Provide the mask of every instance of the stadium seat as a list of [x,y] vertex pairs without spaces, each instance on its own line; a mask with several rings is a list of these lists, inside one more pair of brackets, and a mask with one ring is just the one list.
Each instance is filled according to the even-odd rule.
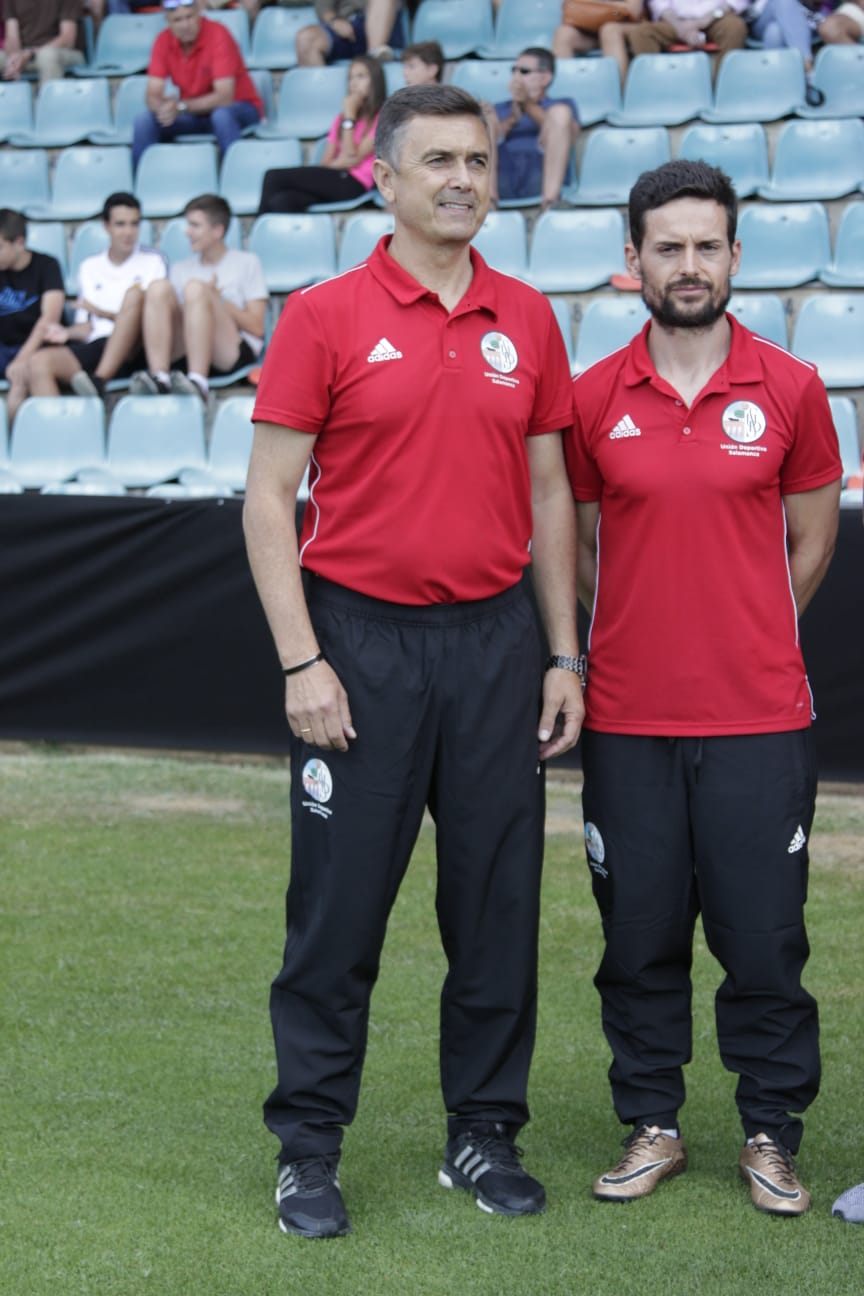
[[112,123],[106,128],[97,128],[90,131],[89,138],[92,143],[102,145],[131,145],[132,141],[135,117],[146,109],[145,96],[147,79],[146,75],[130,75],[121,80],[114,103]]
[[650,170],[670,160],[669,136],[666,127],[644,127],[638,128],[597,126],[590,132],[585,147],[578,182],[567,189],[565,196],[578,205],[613,206],[627,204],[630,188],[643,171]]
[[49,201],[31,202],[24,205],[24,213],[31,219],[66,220],[86,220],[100,213],[106,197],[114,191],[132,191],[131,153],[129,147],[108,147],[80,145],[67,148],[60,152],[54,171],[51,195]]
[[8,138],[15,147],[63,147],[87,139],[93,130],[110,131],[112,124],[109,84],[106,79],[93,78],[89,79],[60,79],[47,81],[39,90],[36,98],[33,127],[28,130],[13,131]]
[[555,30],[560,23],[561,11],[561,0],[502,0],[496,15],[492,42],[485,42],[477,51],[484,58],[501,58],[512,59],[529,46],[551,48]]
[[579,373],[603,357],[624,346],[640,331],[649,315],[648,309],[641,298],[631,297],[596,298],[590,302],[584,311],[579,327],[575,353],[574,369]]
[[87,63],[71,69],[73,73],[86,77],[100,76],[111,77],[121,77],[145,71],[149,63],[151,48],[156,36],[165,26],[162,12],[146,13],[107,15],[101,23],[96,41],[93,59]]
[[244,490],[254,431],[251,419],[255,398],[251,396],[237,396],[220,401],[213,421],[207,461],[207,470],[218,482],[232,490],[240,491]]
[[33,94],[29,81],[19,81],[0,82],[0,143],[7,141],[12,133],[29,131],[33,125]]
[[383,235],[394,232],[394,218],[391,213],[384,211],[357,212],[347,219],[342,229],[337,259],[336,273],[342,273],[353,266],[363,262]]
[[512,76],[510,61],[464,60],[456,64],[452,74],[452,84],[465,90],[476,98],[494,103],[509,100],[509,84]]
[[816,54],[812,74],[812,82],[825,96],[825,102],[819,107],[811,107],[804,102],[796,108],[797,115],[806,118],[827,117],[831,118],[864,117],[864,47],[860,44],[829,44],[819,48]]
[[756,204],[746,208],[740,214],[738,232],[742,248],[740,269],[733,279],[734,288],[789,288],[801,285],[817,278],[830,259],[830,239],[827,212],[820,202],[777,205]]
[[699,115],[705,121],[713,123],[740,122],[770,122],[791,115],[805,99],[805,82],[803,62],[800,51],[790,48],[772,49],[742,49],[730,51],[723,59],[717,75],[713,107],[703,110]]
[[204,405],[197,396],[127,396],[120,397],[113,411],[109,425],[106,467],[117,480],[127,487],[143,487],[177,478],[184,468],[205,468]]
[[792,351],[797,355],[817,365],[823,382],[831,389],[864,386],[864,293],[834,291],[829,293],[815,294],[805,299],[799,309],[793,331]]
[[218,192],[216,144],[201,141],[180,147],[174,143],[158,143],[147,148],[141,156],[135,181],[135,193],[141,204],[142,214],[151,217],[167,217],[181,212],[190,198],[198,194]]
[[3,204],[15,210],[22,211],[32,204],[39,204],[46,208],[50,203],[49,168],[47,151],[40,149],[27,150],[1,149],[0,154],[0,190]]
[[570,370],[573,374],[575,365],[574,354],[572,313],[569,301],[563,297],[550,297],[549,300],[558,323],[564,340]]
[[833,257],[818,276],[825,284],[835,287],[864,287],[864,202],[849,202],[843,211],[837,231]]
[[494,39],[492,8],[488,0],[423,0],[415,14],[412,37],[413,42],[437,40],[443,49],[447,60],[456,60],[489,47]]
[[72,477],[66,480],[51,483],[42,487],[40,493],[45,495],[88,496],[125,496],[127,492],[125,487],[103,467],[83,468]]
[[[193,255],[187,235],[187,222],[185,216],[176,216],[167,221],[162,228],[158,248],[169,264]],[[240,221],[236,215],[232,215],[225,237],[226,246],[239,250],[242,245],[242,233]]]
[[519,211],[489,211],[483,224],[472,241],[474,247],[494,269],[522,280],[527,280],[527,232],[524,218]]
[[829,404],[837,433],[843,472],[842,487],[846,488],[851,479],[855,479],[860,483],[862,472],[862,451],[858,431],[858,420],[856,403],[849,396],[829,396]]
[[[250,75],[255,85],[262,103],[262,114],[261,123],[265,124],[276,116],[275,99],[272,72],[268,69],[250,69]],[[244,128],[244,135],[253,134],[255,127]]]
[[65,228],[61,221],[37,222],[28,223],[26,238],[26,245],[29,250],[48,254],[58,261],[65,280],[68,273],[68,258]]
[[858,189],[864,179],[864,124],[859,118],[815,121],[794,120],[783,124],[778,135],[770,181],[757,187],[759,196],[772,201],[805,201],[811,199],[831,200],[844,196]]
[[727,308],[741,323],[754,332],[788,349],[789,344],[787,318],[782,298],[773,293],[742,293],[733,295]]
[[218,22],[226,28],[234,38],[241,51],[244,61],[247,65],[250,52],[250,26],[248,13],[243,8],[230,8],[212,9],[208,8],[205,16],[209,20]]
[[240,140],[231,146],[223,158],[220,174],[219,192],[228,202],[233,213],[241,215],[256,214],[259,206],[264,175],[269,169],[299,166],[303,163],[302,148],[298,139],[269,140],[254,138]]
[[625,273],[624,247],[625,233],[623,217],[616,209],[549,211],[540,216],[534,225],[528,265],[528,280],[546,293],[587,291],[609,282],[613,274]]
[[[335,65],[320,67],[295,67],[285,73],[280,84],[273,120],[259,124],[253,133],[260,138],[292,137],[302,139],[317,139],[328,132],[335,116],[340,112],[345,93],[346,81],[346,70],[344,66]],[[263,10],[259,18],[272,10]]]
[[249,234],[248,249],[258,255],[263,267],[268,291],[283,293],[333,276],[336,272],[336,257],[334,223],[329,215],[296,214],[265,214],[256,219]]
[[5,402],[0,401],[0,469],[8,470],[9,464],[8,423],[8,416]]
[[607,119],[608,114],[621,108],[621,87],[619,70],[614,60],[606,57],[574,57],[556,59],[556,73],[549,89],[550,97],[570,97],[576,103],[581,126],[587,127]]
[[769,176],[767,140],[764,128],[759,122],[717,125],[701,124],[688,127],[681,138],[678,157],[688,160],[703,160],[724,170],[732,180],[739,198],[748,197],[755,193],[759,185],[767,183]]
[[52,396],[48,397],[31,397],[25,400],[18,411],[12,431],[8,470],[26,487],[40,487],[72,477],[82,468],[103,466],[105,459],[105,419],[103,402],[95,397]]
[[248,68],[266,68],[274,70],[281,70],[295,67],[297,63],[295,40],[296,32],[303,27],[316,24],[318,20],[314,5],[291,8],[273,7],[262,9],[257,16],[252,29],[250,51],[247,63]]
[[608,113],[609,124],[625,126],[677,125],[697,117],[702,110],[712,106],[713,98],[710,60],[707,53],[699,52],[646,54],[636,56],[629,65],[622,108]]

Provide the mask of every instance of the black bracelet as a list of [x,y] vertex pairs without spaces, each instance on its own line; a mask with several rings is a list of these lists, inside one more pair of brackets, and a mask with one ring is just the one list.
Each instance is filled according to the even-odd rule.
[[294,666],[286,668],[283,667],[283,675],[288,676],[293,675],[302,671],[314,665],[323,660],[323,652],[319,651],[316,655]]

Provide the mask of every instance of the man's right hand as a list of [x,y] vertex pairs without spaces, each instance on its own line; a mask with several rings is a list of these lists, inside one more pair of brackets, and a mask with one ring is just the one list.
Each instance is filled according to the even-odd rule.
[[326,661],[322,660],[309,668],[286,678],[286,713],[292,732],[305,742],[313,746],[344,751],[348,749],[349,741],[357,736],[352,723],[347,694],[338,677]]

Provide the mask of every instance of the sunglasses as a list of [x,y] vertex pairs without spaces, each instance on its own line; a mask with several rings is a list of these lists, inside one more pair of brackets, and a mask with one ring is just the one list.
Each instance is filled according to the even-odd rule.
[[163,8],[169,11],[184,7],[193,7],[197,0],[163,0]]
[[520,74],[524,76],[528,76],[543,69],[528,68],[518,65],[511,65],[511,72]]

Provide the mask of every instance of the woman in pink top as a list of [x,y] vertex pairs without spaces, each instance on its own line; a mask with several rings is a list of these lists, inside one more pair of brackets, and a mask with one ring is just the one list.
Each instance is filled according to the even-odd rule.
[[378,113],[387,93],[383,70],[377,59],[366,54],[353,59],[349,67],[347,91],[340,114],[333,121],[319,165],[275,169],[265,172],[258,214],[273,212],[303,212],[314,203],[341,201],[356,198],[373,188],[374,136]]

